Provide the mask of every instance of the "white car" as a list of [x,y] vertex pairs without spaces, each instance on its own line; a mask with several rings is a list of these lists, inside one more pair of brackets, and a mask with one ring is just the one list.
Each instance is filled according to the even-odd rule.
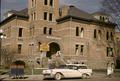
[[92,69],[88,69],[86,65],[82,64],[69,64],[65,65],[61,65],[59,68],[51,69],[43,70],[43,73],[44,79],[49,78],[53,78],[57,80],[59,80],[63,78],[89,78],[92,74]]

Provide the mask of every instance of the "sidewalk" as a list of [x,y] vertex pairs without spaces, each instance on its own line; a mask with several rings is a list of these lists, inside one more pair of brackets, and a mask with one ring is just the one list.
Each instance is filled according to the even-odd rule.
[[[25,77],[24,75],[25,79],[13,79],[10,77],[8,76],[10,75],[3,75],[0,77],[2,80],[3,81],[38,81],[43,80],[43,75],[39,74],[41,75],[25,75]],[[90,77],[93,78],[107,78],[106,73],[102,72],[94,72],[92,76]],[[112,77],[113,78],[117,78],[115,77],[120,78],[120,73],[115,73]]]
[[41,75],[26,75],[25,74],[24,79],[13,79],[10,77],[8,76],[10,75],[3,75],[0,77],[0,81],[2,80],[3,81],[9,81],[7,80],[12,81],[24,81],[22,80],[28,81],[33,80],[31,81],[39,80],[43,80],[43,76]]

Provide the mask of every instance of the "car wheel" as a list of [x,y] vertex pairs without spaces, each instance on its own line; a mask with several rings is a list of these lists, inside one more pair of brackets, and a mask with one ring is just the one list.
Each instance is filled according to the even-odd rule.
[[62,74],[60,73],[56,73],[54,78],[56,79],[54,80],[61,80],[62,78]]
[[89,78],[89,75],[87,74],[82,74],[82,78],[85,79]]

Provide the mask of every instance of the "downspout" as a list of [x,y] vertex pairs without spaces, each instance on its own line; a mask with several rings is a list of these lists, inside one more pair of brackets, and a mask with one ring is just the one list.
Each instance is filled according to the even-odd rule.
[[[72,22],[71,24],[72,21],[72,17],[70,17],[70,42],[69,43],[71,44],[69,44],[71,49],[71,45],[72,45],[71,42],[72,38],[71,33]],[[71,57],[72,50],[70,49],[69,52],[69,53]]]

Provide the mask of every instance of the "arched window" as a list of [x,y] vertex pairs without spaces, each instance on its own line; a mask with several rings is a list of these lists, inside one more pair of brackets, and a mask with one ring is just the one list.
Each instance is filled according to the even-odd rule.
[[84,36],[84,28],[81,28],[80,35],[82,39]]

